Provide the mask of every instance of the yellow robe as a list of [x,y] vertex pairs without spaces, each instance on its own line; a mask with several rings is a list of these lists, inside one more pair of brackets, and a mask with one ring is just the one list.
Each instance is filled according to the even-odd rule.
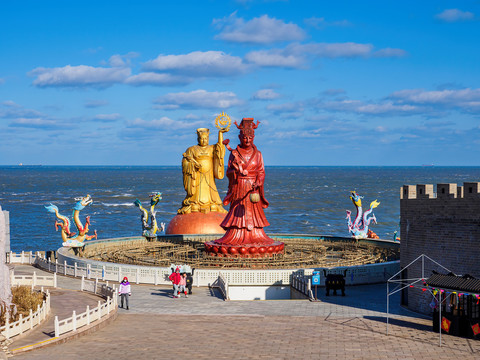
[[215,180],[224,178],[224,165],[225,147],[220,143],[204,146],[196,145],[188,148],[183,155],[182,166],[184,187],[187,194],[178,213],[182,214],[194,212],[202,212],[207,213],[211,211],[226,213],[216,187]]

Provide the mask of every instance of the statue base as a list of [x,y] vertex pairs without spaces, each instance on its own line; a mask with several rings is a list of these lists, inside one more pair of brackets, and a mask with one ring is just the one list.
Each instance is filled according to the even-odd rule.
[[198,212],[191,212],[193,213],[182,214],[178,214],[171,220],[166,229],[165,234],[168,235],[193,234],[222,234],[226,232],[220,225],[226,215],[225,213],[213,212],[204,213]]
[[279,241],[274,241],[274,243],[269,245],[245,244],[238,245],[220,244],[216,243],[216,241],[205,242],[205,250],[208,256],[227,257],[241,257],[248,258],[265,257],[269,257],[273,255],[282,254],[284,253],[284,243]]

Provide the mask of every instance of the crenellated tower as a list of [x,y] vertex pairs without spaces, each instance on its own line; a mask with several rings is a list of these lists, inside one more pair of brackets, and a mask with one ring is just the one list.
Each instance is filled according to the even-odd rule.
[[[465,182],[462,187],[454,183],[442,183],[435,186],[431,184],[405,185],[400,188],[401,267],[404,268],[421,254],[427,255],[458,275],[469,274],[480,279],[480,182]],[[420,312],[429,313],[428,303],[432,300],[426,298],[425,294],[407,290],[402,297],[402,302],[410,308]],[[409,274],[403,274],[407,278],[420,272],[420,263],[408,268]],[[425,268],[426,279],[430,276],[433,268]]]

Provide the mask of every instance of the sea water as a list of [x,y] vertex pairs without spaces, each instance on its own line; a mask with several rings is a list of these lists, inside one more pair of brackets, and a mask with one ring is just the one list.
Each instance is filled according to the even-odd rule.
[[[91,216],[90,235],[96,228],[99,239],[141,235],[140,211],[133,203],[137,197],[145,206],[149,205],[149,194],[161,191],[163,198],[156,207],[158,222],[168,223],[175,215],[185,196],[181,167],[91,166],[1,166],[0,171],[0,205],[10,213],[11,251],[53,250],[60,247],[62,242],[60,232],[54,231],[55,215],[47,212],[44,207],[51,203],[58,206],[61,214],[71,217],[75,198],[90,194],[94,202],[79,213],[83,224],[87,215]],[[383,239],[392,239],[394,231],[399,231],[399,188],[405,184],[425,184],[474,182],[480,180],[480,167],[266,167],[265,195],[270,204],[265,213],[270,225],[265,229],[267,233],[277,233],[349,236],[346,223],[346,209],[352,211],[352,221],[355,216],[356,210],[349,197],[352,189],[365,198],[361,201],[365,210],[375,198],[381,203],[374,211],[378,223],[369,227]],[[225,178],[216,182],[220,196],[224,199],[229,181]],[[77,231],[72,222],[71,231]]]

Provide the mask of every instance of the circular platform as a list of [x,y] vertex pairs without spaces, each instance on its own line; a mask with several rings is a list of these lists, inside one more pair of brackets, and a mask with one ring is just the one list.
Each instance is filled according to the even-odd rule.
[[169,223],[165,231],[166,235],[195,234],[221,234],[226,233],[224,229],[220,227],[220,224],[226,216],[226,213],[212,212],[207,213],[195,212],[185,214],[177,214]]
[[[170,235],[158,236],[156,241],[149,242],[139,237],[134,238],[87,241],[85,247],[77,260],[81,258],[87,261],[104,262],[142,266],[168,267],[172,264],[186,264],[199,269],[218,268],[243,269],[247,268],[280,269],[293,269],[323,267],[327,268],[357,266],[395,261],[399,260],[399,244],[386,240],[356,240],[348,238],[306,235],[269,235],[273,240],[286,244],[282,253],[273,253],[269,256],[236,257],[232,256],[211,256],[206,252],[205,243],[209,243],[219,238],[221,234],[209,235]],[[73,255],[73,251],[61,249],[61,253],[66,256],[64,260]]]

